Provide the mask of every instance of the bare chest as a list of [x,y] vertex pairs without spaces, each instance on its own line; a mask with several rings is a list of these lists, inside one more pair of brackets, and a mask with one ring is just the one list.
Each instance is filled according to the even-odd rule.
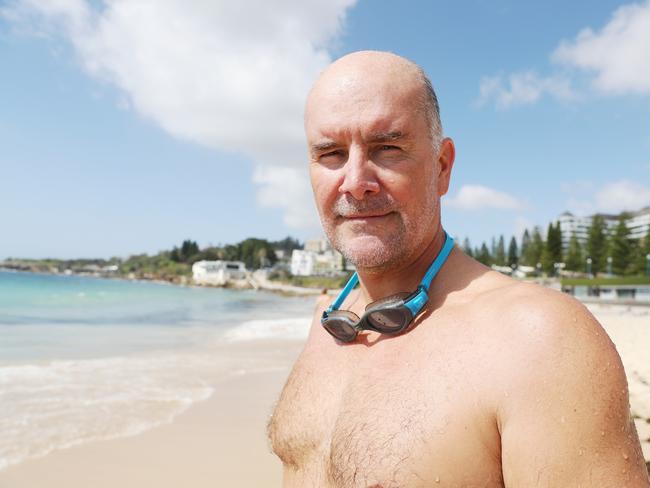
[[297,362],[281,396],[270,424],[269,433],[273,449],[285,465],[285,479],[289,486],[374,487],[420,487],[442,482],[441,486],[501,486],[498,447],[498,434],[481,401],[481,397],[468,370],[471,366],[438,351],[422,349],[408,353],[404,350],[374,351],[362,359],[339,348],[326,352],[308,347]]

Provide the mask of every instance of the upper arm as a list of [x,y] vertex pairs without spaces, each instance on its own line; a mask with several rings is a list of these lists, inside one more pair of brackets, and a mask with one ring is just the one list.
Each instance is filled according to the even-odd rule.
[[616,349],[595,319],[582,306],[561,299],[555,310],[539,313],[525,325],[516,355],[519,367],[508,375],[508,397],[499,413],[502,449],[502,469],[506,487],[649,487],[647,474],[634,425],[630,417],[627,384],[623,367]]

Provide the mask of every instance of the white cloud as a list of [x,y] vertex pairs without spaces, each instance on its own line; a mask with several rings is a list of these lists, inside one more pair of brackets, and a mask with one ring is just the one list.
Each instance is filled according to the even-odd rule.
[[621,180],[603,185],[597,189],[592,185],[580,187],[578,182],[572,192],[568,187],[562,190],[568,195],[566,208],[573,213],[580,215],[590,215],[598,212],[615,214],[625,211],[634,211],[650,205],[650,187],[642,184],[627,180]]
[[650,187],[634,182],[626,180],[622,180],[605,185],[595,196],[595,202],[599,211],[617,213],[623,211],[633,211],[650,205]]
[[321,225],[318,217],[311,192],[311,187],[307,182],[307,168],[291,167],[280,167],[268,165],[264,166],[260,165],[254,170],[253,181],[261,187],[258,193],[258,199],[263,206],[280,206],[285,209],[284,218],[285,224],[291,227],[311,228],[316,229]]
[[519,105],[527,105],[535,103],[545,94],[560,100],[570,100],[576,98],[568,79],[561,76],[541,77],[531,71],[510,74],[506,79],[501,75],[481,78],[480,87],[480,92],[477,104],[481,106],[493,100],[497,108],[503,110]]
[[493,100],[497,109],[508,109],[519,105],[534,104],[546,94],[558,100],[574,100],[580,97],[573,87],[581,83],[576,70],[584,71],[597,92],[608,94],[650,94],[650,0],[641,3],[625,5],[616,10],[607,24],[600,31],[595,32],[590,28],[586,28],[579,32],[574,41],[561,41],[550,57],[553,62],[563,65],[565,69],[560,73],[556,72],[546,76],[541,76],[530,70],[526,70],[509,74],[482,78],[480,82],[478,105],[481,106]]
[[[82,67],[90,75],[118,88],[122,92],[117,103],[122,108],[129,106],[174,136],[224,151],[243,154],[252,159],[257,166],[253,180],[261,186],[258,196],[261,205],[285,207],[287,213],[285,221],[294,226],[310,225],[316,217],[303,209],[312,209],[310,193],[291,189],[298,186],[309,187],[305,174],[295,169],[306,164],[302,119],[304,99],[313,80],[330,61],[328,45],[336,40],[347,11],[357,0],[241,0],[237,2],[221,0],[108,0],[100,4],[84,0],[14,0],[5,3],[0,14],[18,29],[54,38],[62,37],[72,45]],[[294,202],[287,195],[304,200]]]
[[577,36],[575,41],[563,41],[551,56],[554,60],[567,65],[595,73],[594,86],[602,92],[616,94],[631,93],[650,94],[650,0],[642,3],[622,6],[614,12],[611,19],[598,33],[589,28],[583,29]]
[[510,210],[520,209],[524,207],[523,203],[516,198],[506,193],[495,190],[491,188],[479,185],[463,185],[458,192],[455,197],[446,198],[446,204],[451,207],[466,210],[477,210],[489,208],[497,209]]

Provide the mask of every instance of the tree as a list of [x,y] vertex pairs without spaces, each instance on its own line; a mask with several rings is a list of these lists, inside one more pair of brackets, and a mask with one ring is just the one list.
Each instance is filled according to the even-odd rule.
[[610,245],[612,262],[612,270],[614,274],[621,276],[627,274],[631,267],[632,263],[632,244],[629,236],[631,231],[627,228],[625,215],[622,215],[619,219],[618,224],[612,236]]
[[541,234],[539,227],[536,226],[533,230],[531,239],[530,243],[527,248],[527,255],[525,261],[526,265],[535,267],[541,262],[542,254],[545,246]]
[[179,250],[177,246],[174,246],[174,247],[170,253],[170,259],[175,262],[180,262],[181,260],[180,254]]
[[554,263],[562,263],[562,230],[560,227],[560,222],[556,222],[555,225],[549,223],[549,230],[550,234],[546,237],[546,246],[548,249],[549,254]]
[[199,253],[199,248],[197,242],[189,240],[184,240],[179,251],[180,259],[183,262],[190,262],[193,257]]
[[534,264],[528,263],[529,253],[529,249],[531,244],[531,240],[530,235],[528,229],[525,229],[523,234],[521,243],[520,260],[522,264],[530,266]]
[[474,253],[471,247],[471,246],[470,242],[468,238],[464,238],[462,249],[468,256],[473,257]]
[[224,246],[221,253],[221,259],[228,261],[236,261],[240,259],[240,251],[237,245],[227,244],[229,245]]
[[647,265],[648,267],[647,257],[650,253],[650,225],[645,237],[636,242],[633,247],[632,256],[633,254],[632,263],[632,273],[642,276],[647,274]]
[[603,270],[605,266],[605,262],[607,249],[607,239],[606,228],[604,218],[600,215],[594,215],[591,225],[588,230],[587,246],[587,255],[592,261],[591,268],[594,275]]
[[264,239],[248,238],[238,244],[239,256],[239,260],[243,261],[248,269],[257,269],[268,266],[273,265],[277,260],[274,250],[270,243]]
[[169,260],[179,263],[190,263],[198,260],[200,251],[197,242],[189,240],[184,240],[180,248],[175,245],[172,250],[169,254]]
[[507,264],[511,267],[517,267],[519,259],[517,242],[514,236],[512,236],[509,245],[508,249],[508,253]]
[[492,258],[490,254],[489,250],[485,242],[483,242],[481,247],[479,251],[475,254],[475,259],[476,259],[483,264],[489,267],[492,263]]
[[558,221],[556,224],[550,223],[549,224],[547,232],[547,238],[542,255],[542,264],[545,271],[550,274],[554,274],[555,270],[555,263],[559,263],[562,262],[562,238],[560,225]]
[[568,247],[565,261],[566,265],[566,269],[574,271],[583,271],[585,262],[584,261],[583,251],[579,241],[575,232],[573,232],[570,239]]
[[504,237],[502,234],[499,238],[494,255],[494,261],[496,265],[501,266],[505,266],[506,262],[505,245],[504,241]]
[[277,250],[282,250],[286,253],[290,255],[294,249],[302,249],[303,247],[299,240],[288,236],[284,239],[279,241],[275,241],[270,243],[273,248]]

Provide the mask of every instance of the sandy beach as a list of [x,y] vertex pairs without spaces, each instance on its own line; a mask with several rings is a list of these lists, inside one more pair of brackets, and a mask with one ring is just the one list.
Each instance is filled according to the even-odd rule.
[[[135,436],[86,444],[53,452],[41,458],[28,460],[0,471],[0,488],[73,487],[167,487],[190,486],[195,488],[220,486],[235,487],[276,487],[281,485],[281,469],[279,461],[270,453],[265,436],[265,425],[292,363],[300,352],[301,340],[275,340],[269,341],[261,340],[232,347],[259,350],[269,347],[278,352],[274,355],[275,368],[257,371],[253,368],[215,381],[215,392],[208,400],[197,403],[170,423]],[[590,305],[589,307],[605,327],[621,354],[628,377],[632,410],[642,443],[646,460],[650,460],[650,362],[647,358],[650,347],[650,307],[629,307]]]
[[[123,488],[154,486],[158,488],[188,486],[196,488],[221,486],[228,487],[264,487],[281,486],[281,465],[269,450],[265,433],[266,424],[273,405],[288,374],[290,366],[298,355],[301,345],[299,341],[273,341],[271,347],[283,351],[281,357],[275,357],[284,364],[271,371],[244,371],[214,383],[216,393],[207,400],[196,404],[172,422],[136,436],[91,443],[53,452],[42,458],[28,460],[0,471],[0,488],[66,487]],[[247,344],[245,348],[257,348],[264,344]]]

